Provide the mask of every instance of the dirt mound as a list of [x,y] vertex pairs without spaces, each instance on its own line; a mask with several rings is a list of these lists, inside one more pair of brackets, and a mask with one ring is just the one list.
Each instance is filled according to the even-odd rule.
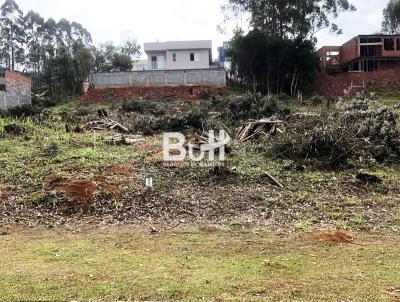
[[142,97],[148,99],[157,99],[161,98],[164,99],[171,98],[185,100],[198,100],[208,96],[227,94],[227,88],[203,86],[174,86],[158,87],[138,86],[136,87],[113,88],[105,89],[97,89],[81,97],[81,100],[86,101],[107,101],[105,100],[122,101],[136,97]]
[[61,178],[59,178],[53,175],[50,175],[45,178],[45,189],[50,191],[55,194],[59,194],[60,193],[64,194],[66,198],[73,200],[77,205],[84,205],[88,203],[92,200],[95,193],[97,189],[95,183],[89,180],[68,180]]
[[342,231],[335,230],[333,231],[329,231],[313,232],[307,233],[303,236],[308,239],[314,239],[322,242],[331,243],[352,243],[354,239],[349,235],[345,233]]
[[121,186],[134,172],[133,166],[130,164],[121,164],[119,165],[113,165],[105,167],[103,171],[93,171],[94,177],[93,179],[88,179],[83,175],[74,175],[73,167],[64,170],[67,176],[60,177],[53,174],[47,175],[44,179],[44,189],[54,195],[62,194],[68,202],[68,208],[72,210],[75,209],[81,209],[97,203],[100,196],[115,199],[119,197],[121,193]]

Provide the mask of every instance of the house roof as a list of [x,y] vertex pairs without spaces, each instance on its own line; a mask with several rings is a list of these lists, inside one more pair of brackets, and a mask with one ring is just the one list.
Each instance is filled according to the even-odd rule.
[[198,40],[196,41],[172,41],[162,42],[144,43],[144,50],[145,52],[152,51],[159,51],[176,50],[197,49],[212,49],[212,41],[210,40]]

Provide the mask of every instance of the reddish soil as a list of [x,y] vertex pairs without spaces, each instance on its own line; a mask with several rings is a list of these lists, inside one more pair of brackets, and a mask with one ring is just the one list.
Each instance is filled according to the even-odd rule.
[[119,165],[114,165],[109,167],[108,170],[109,173],[115,175],[127,175],[132,174],[134,170],[132,165],[130,164],[121,164]]
[[45,189],[57,194],[58,193],[62,193],[68,198],[73,200],[77,205],[81,205],[89,203],[92,199],[97,189],[95,183],[89,180],[67,180],[57,177],[53,175],[50,175],[45,178],[44,185]]
[[207,93],[210,95],[222,95],[228,93],[228,88],[224,87],[202,86],[164,86],[166,87],[158,86],[136,86],[134,87],[113,88],[103,89],[97,89],[81,97],[81,100],[86,101],[105,101],[111,98],[113,100],[122,101],[136,97],[142,97],[148,99],[170,98],[185,100],[196,100],[201,99],[203,95]]
[[[133,174],[134,170],[132,164],[123,164],[119,165],[113,165],[105,168],[104,172],[98,171],[94,171],[95,176],[93,180],[85,179],[85,175],[74,175],[74,170],[68,169],[62,170],[69,176],[63,177],[58,177],[52,174],[45,177],[44,182],[44,189],[54,194],[62,193],[67,198],[73,202],[70,206],[79,208],[86,205],[94,203],[96,200],[96,195],[103,193],[110,194],[110,197],[114,199],[120,195],[120,190],[121,186],[129,176]],[[109,182],[106,180],[111,176],[115,176],[115,179]]]
[[307,233],[303,236],[306,238],[309,238],[318,240],[322,242],[331,243],[352,243],[354,239],[349,235],[345,233],[342,231],[335,230],[333,231],[317,232],[313,232]]

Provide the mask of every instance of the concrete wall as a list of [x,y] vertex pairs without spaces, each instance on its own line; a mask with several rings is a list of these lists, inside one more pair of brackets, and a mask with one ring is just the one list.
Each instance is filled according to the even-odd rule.
[[93,79],[93,83],[97,89],[117,87],[142,86],[170,86],[187,85],[226,86],[226,74],[225,70],[218,69],[214,70],[210,69],[205,69],[203,70],[184,70],[148,71],[125,72],[105,73],[95,73]]
[[30,78],[16,72],[6,71],[3,80],[1,81],[5,83],[5,91],[0,91],[0,109],[7,109],[26,104],[31,104],[31,82]]
[[0,91],[0,109],[8,109],[19,106],[27,104],[31,104],[31,98],[15,95],[9,94],[3,91]]

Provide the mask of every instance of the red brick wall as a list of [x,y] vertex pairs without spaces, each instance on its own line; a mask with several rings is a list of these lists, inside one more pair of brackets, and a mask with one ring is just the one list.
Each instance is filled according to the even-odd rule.
[[353,86],[359,86],[371,84],[384,88],[387,86],[391,86],[395,85],[400,87],[400,68],[394,68],[392,69],[380,70],[372,72],[358,73],[343,73],[331,75],[324,73],[317,74],[313,86],[312,93],[315,95],[320,95],[329,98],[335,98],[344,95],[344,90],[348,90],[353,82]]

